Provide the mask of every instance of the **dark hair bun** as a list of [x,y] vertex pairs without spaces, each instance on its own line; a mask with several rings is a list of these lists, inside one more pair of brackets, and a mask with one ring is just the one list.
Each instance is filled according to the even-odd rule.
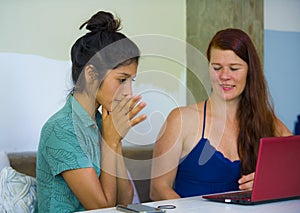
[[118,18],[114,18],[114,17],[111,13],[102,11],[99,11],[99,12],[92,16],[91,18],[81,25],[79,29],[82,29],[86,24],[86,29],[91,31],[92,32],[106,31],[109,32],[115,32],[119,30],[120,30],[120,19]]

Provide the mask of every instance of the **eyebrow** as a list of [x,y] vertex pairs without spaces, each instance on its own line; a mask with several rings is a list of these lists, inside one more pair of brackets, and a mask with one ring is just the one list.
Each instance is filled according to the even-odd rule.
[[[243,64],[239,63],[232,63],[228,65],[233,66],[238,65],[239,66],[243,66]],[[222,65],[219,63],[211,63],[211,65]]]
[[123,75],[127,77],[127,78],[132,77],[136,77],[136,75],[133,76],[127,73],[121,72],[123,73],[116,73],[119,75]]
[[116,74],[120,75],[124,75],[130,77],[131,75],[127,73],[126,73],[121,72]]

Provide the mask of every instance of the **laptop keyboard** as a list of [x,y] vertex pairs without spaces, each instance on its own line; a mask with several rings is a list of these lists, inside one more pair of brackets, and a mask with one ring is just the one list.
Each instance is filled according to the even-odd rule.
[[226,199],[237,200],[247,200],[251,199],[251,197],[252,191],[240,191],[242,192],[238,192],[228,193],[223,195],[219,195],[218,197]]

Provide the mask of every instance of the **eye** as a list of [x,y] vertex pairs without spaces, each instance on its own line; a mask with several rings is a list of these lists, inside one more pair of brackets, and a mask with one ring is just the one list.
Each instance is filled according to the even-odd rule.
[[218,71],[222,69],[222,67],[220,66],[212,66],[212,67],[214,71]]
[[236,71],[240,69],[239,67],[230,67],[231,72],[232,71]]
[[127,79],[126,78],[123,78],[119,79],[120,83],[124,83]]

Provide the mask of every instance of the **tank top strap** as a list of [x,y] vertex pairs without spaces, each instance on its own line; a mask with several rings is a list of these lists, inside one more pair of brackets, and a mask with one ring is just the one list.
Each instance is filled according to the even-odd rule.
[[205,100],[204,105],[203,120],[202,136],[201,139],[205,138],[204,137],[205,128],[206,120],[206,110],[207,100]]

